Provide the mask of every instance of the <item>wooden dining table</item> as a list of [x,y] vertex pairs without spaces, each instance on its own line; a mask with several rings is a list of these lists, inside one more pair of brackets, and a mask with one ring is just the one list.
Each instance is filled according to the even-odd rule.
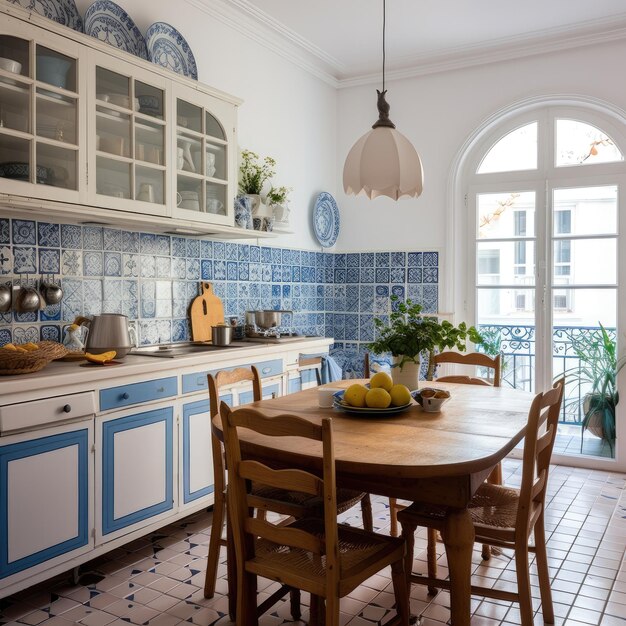
[[[450,512],[445,541],[451,588],[451,619],[454,626],[470,626],[470,583],[474,530],[467,506],[473,495],[492,470],[523,438],[533,394],[506,387],[492,387],[436,382],[436,387],[448,390],[451,396],[438,413],[427,413],[417,404],[396,415],[383,417],[367,414],[355,416],[336,408],[319,408],[318,389],[314,388],[273,399],[264,400],[246,405],[270,417],[287,412],[319,424],[324,417],[332,417],[337,482],[340,486],[374,494],[449,507]],[[290,437],[270,438],[243,430],[239,435],[244,455],[275,466],[296,466],[321,473],[321,451],[302,441]],[[221,423],[218,415],[213,422],[214,431],[221,438]],[[359,381],[350,380],[327,385],[342,388]]]

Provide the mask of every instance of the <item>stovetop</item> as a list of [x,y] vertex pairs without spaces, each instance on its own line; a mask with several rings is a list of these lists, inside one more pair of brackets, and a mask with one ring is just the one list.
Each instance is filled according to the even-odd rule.
[[287,333],[285,334],[281,334],[279,337],[258,335],[259,336],[248,336],[242,341],[260,343],[273,344],[288,343],[288,342],[300,340],[304,338],[317,338],[317,336],[296,334],[297,333]]

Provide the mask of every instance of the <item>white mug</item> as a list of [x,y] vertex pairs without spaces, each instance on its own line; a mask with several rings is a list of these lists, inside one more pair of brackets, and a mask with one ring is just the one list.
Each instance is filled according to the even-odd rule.
[[146,183],[140,184],[140,191],[138,195],[138,200],[148,202],[154,202],[154,189],[152,184]]
[[182,147],[178,147],[177,150],[177,168],[178,170],[182,170],[184,165],[185,160],[184,159],[184,150]]
[[341,390],[335,387],[331,387],[319,386],[318,389],[318,403],[319,407],[324,408],[329,408],[333,407],[334,401],[334,394]]

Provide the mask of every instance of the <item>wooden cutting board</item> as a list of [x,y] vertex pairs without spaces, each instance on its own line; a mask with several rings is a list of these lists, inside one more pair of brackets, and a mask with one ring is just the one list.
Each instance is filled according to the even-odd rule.
[[201,282],[201,288],[202,294],[196,297],[192,302],[190,309],[192,336],[193,341],[207,341],[211,340],[212,332],[212,326],[224,323],[224,310],[222,300],[214,294],[211,284],[207,282]]

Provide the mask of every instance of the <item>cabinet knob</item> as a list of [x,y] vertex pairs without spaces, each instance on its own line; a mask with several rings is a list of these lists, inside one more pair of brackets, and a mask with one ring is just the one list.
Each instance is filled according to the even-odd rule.
[[121,398],[124,400],[128,400],[130,397],[128,392],[123,392],[125,393],[121,394]]
[[262,372],[263,374],[267,374],[271,372],[271,368],[269,367],[265,367],[267,368],[262,368]]
[[160,387],[156,389],[157,393],[162,393],[166,390],[165,389],[164,387]]
[[62,410],[66,413],[70,413],[72,409],[71,405],[69,404],[65,404],[67,405],[64,405]]
[[198,386],[202,387],[206,381],[206,378],[202,377],[198,377],[196,383],[197,381],[197,386]]

